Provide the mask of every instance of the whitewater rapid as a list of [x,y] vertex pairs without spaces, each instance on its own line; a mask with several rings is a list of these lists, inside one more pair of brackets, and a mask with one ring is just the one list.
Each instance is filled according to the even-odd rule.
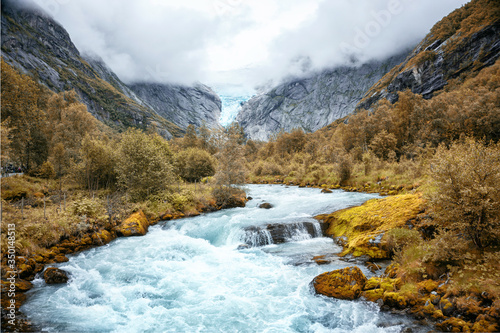
[[[263,185],[250,185],[247,193],[254,198],[243,208],[237,208],[174,221],[164,222],[150,228],[148,234],[142,237],[120,238],[107,245],[70,256],[68,262],[54,265],[69,272],[71,277],[67,285],[46,285],[41,278],[34,281],[35,287],[28,292],[28,299],[21,309],[34,324],[48,332],[361,332],[400,332],[407,321],[405,318],[380,312],[377,305],[362,301],[343,301],[315,295],[310,284],[313,278],[323,272],[348,266],[344,261],[334,260],[331,264],[319,266],[312,261],[312,256],[341,251],[331,239],[300,232],[283,244],[275,244],[238,250],[238,246],[245,242],[245,228],[252,226],[264,226],[275,223],[283,224],[315,221],[312,216],[360,204],[376,195],[335,191],[331,194],[324,194],[318,189]],[[274,208],[267,210],[256,207],[264,201],[273,204]],[[369,277],[369,272],[362,268]]]

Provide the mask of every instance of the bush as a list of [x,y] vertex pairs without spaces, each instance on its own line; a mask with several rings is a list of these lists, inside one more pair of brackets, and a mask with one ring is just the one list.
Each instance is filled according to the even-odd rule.
[[46,161],[38,168],[37,172],[37,176],[41,178],[47,179],[51,179],[55,177],[55,171],[54,167],[51,162],[47,161]]
[[180,152],[177,156],[176,161],[177,173],[184,179],[190,182],[200,181],[202,178],[212,176],[215,174],[215,168],[216,162],[215,158],[210,155],[207,151],[201,149],[195,148],[190,148]]
[[102,204],[99,200],[83,197],[77,200],[76,200],[71,204],[70,209],[73,214],[77,216],[97,217],[102,214],[104,209]]
[[500,237],[500,144],[494,144],[486,145],[471,138],[466,138],[461,142],[456,142],[448,150],[443,144],[439,147],[431,164],[431,180],[435,190],[429,194],[430,202],[436,211],[436,219],[444,225],[457,233],[461,233],[467,236],[477,247],[481,249],[489,245],[498,244]]

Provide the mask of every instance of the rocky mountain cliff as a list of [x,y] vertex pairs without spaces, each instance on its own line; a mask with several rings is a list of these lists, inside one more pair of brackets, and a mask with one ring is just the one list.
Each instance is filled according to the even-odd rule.
[[148,106],[152,109],[159,115],[173,122],[184,129],[190,124],[198,127],[205,125],[209,128],[214,128],[219,127],[219,119],[221,111],[221,101],[218,95],[212,89],[205,85],[199,84],[192,87],[187,87],[174,85],[147,83],[140,83],[130,85],[131,90]]
[[409,89],[414,93],[419,94],[428,99],[451,83],[458,84],[467,76],[474,75],[485,67],[493,65],[500,54],[500,2],[496,0],[474,0],[445,17],[432,28],[430,32],[408,56],[401,64],[395,67],[370,89],[366,93],[362,100],[356,108],[361,109],[369,109],[378,101],[384,98],[393,103],[398,100],[398,92]]
[[254,97],[244,104],[236,119],[250,138],[258,140],[267,140],[269,136],[282,130],[289,131],[295,128],[301,128],[308,132],[317,130],[340,118],[344,117],[353,111],[368,89],[393,67],[405,59],[407,52],[393,56],[383,61],[375,61],[356,67],[340,67],[324,71],[318,74],[284,83],[267,92]]
[[[201,85],[189,88],[170,86],[167,93],[171,98],[166,106],[161,106],[161,100],[155,102],[148,94],[144,94],[145,101],[141,100],[102,60],[94,57],[82,56],[65,29],[41,10],[24,6],[12,0],[2,1],[2,33],[2,58],[7,62],[24,73],[29,73],[50,89],[56,92],[74,89],[88,109],[96,118],[110,126],[119,129],[130,127],[146,128],[154,125],[163,136],[168,137],[180,135],[189,123],[197,124],[204,120],[210,128],[218,126],[218,118],[220,114],[220,101],[215,94],[210,93],[210,89]],[[189,93],[188,102],[185,101],[186,89]],[[176,110],[169,113],[164,110]]]

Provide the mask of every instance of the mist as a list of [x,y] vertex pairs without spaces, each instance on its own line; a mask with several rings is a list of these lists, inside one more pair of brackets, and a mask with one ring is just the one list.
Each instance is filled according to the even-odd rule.
[[101,57],[124,82],[152,82],[186,84],[201,82],[220,90],[253,91],[256,87],[275,84],[287,77],[307,75],[311,72],[346,64],[357,65],[370,60],[384,58],[416,45],[440,19],[468,1],[462,0],[390,0],[386,1],[360,0],[356,1],[318,0],[187,0],[182,2],[175,0],[29,0],[42,8],[64,26],[81,53]]

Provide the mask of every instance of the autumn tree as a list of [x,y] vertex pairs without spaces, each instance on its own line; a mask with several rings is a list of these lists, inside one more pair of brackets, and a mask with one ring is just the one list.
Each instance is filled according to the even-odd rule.
[[2,126],[9,126],[9,134],[11,158],[24,166],[27,171],[28,171],[45,161],[48,153],[48,147],[44,131],[45,119],[45,113],[40,109],[39,100],[45,93],[42,87],[36,83],[33,79],[26,75],[21,75],[2,59],[1,62],[1,79],[2,83],[1,102],[1,111],[3,119],[8,119],[8,123],[2,123]]
[[245,193],[238,186],[243,185],[245,181],[245,172],[243,152],[243,148],[240,143],[241,137],[239,131],[227,131],[223,137],[219,151],[216,156],[218,160],[218,167],[215,176],[216,182],[216,186],[213,192],[215,198],[218,206],[223,207],[231,207],[245,205],[243,200]]
[[179,175],[184,179],[190,182],[200,181],[203,177],[214,176],[216,163],[215,158],[206,151],[198,148],[189,148],[178,153],[176,157],[176,168]]
[[115,144],[105,136],[102,138],[93,138],[89,135],[86,135],[82,142],[79,154],[80,154],[80,162],[73,167],[73,174],[76,180],[90,190],[96,190],[100,188],[108,188],[114,186],[116,182],[117,174],[116,176],[117,155],[115,151]]
[[164,189],[173,182],[173,155],[169,147],[168,142],[157,134],[152,135],[148,135],[136,129],[129,129],[123,134],[117,151],[118,157],[118,161],[116,165],[116,169],[119,185],[128,191],[131,195],[133,200],[140,200],[145,198],[150,194],[158,193]]
[[376,156],[382,159],[387,160],[391,152],[394,152],[395,147],[396,149],[397,139],[393,133],[389,133],[385,130],[381,130],[372,140],[369,146]]
[[434,186],[434,192],[430,194],[430,201],[436,211],[436,218],[445,226],[471,239],[479,249],[500,241],[500,144],[494,144],[486,145],[469,137],[460,142],[454,142],[448,150],[443,144],[438,149],[431,165],[431,175]]

